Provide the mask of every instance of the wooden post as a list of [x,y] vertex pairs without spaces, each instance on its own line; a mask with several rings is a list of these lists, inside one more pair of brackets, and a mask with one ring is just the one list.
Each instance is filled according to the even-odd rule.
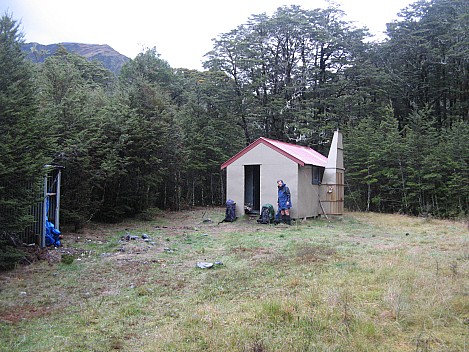
[[47,172],[44,177],[43,201],[42,214],[42,227],[41,234],[40,247],[43,248],[46,246],[46,239],[45,241],[46,231],[47,211],[47,200],[48,194],[47,196],[48,177]]

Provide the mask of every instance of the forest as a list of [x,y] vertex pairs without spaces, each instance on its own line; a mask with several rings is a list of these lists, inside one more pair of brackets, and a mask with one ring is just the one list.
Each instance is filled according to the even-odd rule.
[[327,155],[332,134],[338,127],[344,134],[346,208],[350,210],[426,215],[444,218],[467,218],[469,207],[469,4],[466,0],[422,0],[401,11],[398,21],[387,24],[387,40],[372,42],[368,31],[344,20],[340,8],[332,6],[325,9],[304,9],[297,6],[280,7],[271,17],[265,14],[252,15],[247,22],[214,39],[212,50],[206,54],[203,71],[172,67],[161,58],[156,48],[146,49],[125,65],[117,76],[100,64],[63,50],[38,65],[27,61],[21,51],[23,36],[13,14],[3,14],[0,22],[0,233],[19,232],[30,220],[27,209],[37,196],[46,163],[63,166],[61,201],[62,221],[80,227],[90,221],[113,222],[157,209],[179,210],[194,206],[223,205],[225,200],[225,177],[220,165],[249,143],[262,136],[311,147]]

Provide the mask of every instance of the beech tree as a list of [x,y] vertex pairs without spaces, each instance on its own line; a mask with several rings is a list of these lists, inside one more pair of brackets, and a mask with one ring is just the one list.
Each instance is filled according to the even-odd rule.
[[188,204],[195,205],[214,205],[224,202],[225,192],[225,183],[224,174],[220,169],[220,164],[229,158],[236,151],[244,147],[242,132],[233,122],[237,118],[233,112],[236,98],[233,88],[233,81],[220,71],[204,72],[177,69],[176,72],[182,92],[178,110],[178,117],[183,135],[184,154],[182,171],[186,180],[183,193]]
[[54,136],[50,134],[49,124],[38,113],[38,103],[34,84],[32,67],[26,60],[21,50],[22,34],[19,30],[19,23],[12,19],[11,15],[5,13],[0,19],[0,165],[0,234],[21,232],[32,219],[28,216],[28,209],[37,197],[44,172],[44,165],[51,161],[48,155],[54,141]]
[[347,79],[346,71],[353,66],[365,49],[362,41],[366,34],[364,30],[352,28],[347,22],[341,20],[343,13],[336,8],[304,10],[297,6],[280,7],[273,16],[269,17],[264,14],[252,16],[247,23],[228,33],[222,35],[215,41],[214,48],[209,54],[205,66],[211,70],[221,70],[234,80],[238,106],[237,108],[238,124],[243,129],[247,144],[260,135],[287,141],[298,141],[321,149],[330,138],[331,131],[346,121],[348,117],[337,115],[344,103],[343,97],[352,94],[355,88]]
[[129,165],[128,184],[135,186],[129,188],[129,192],[133,192],[135,202],[140,202],[143,195],[148,200],[151,194],[151,201],[142,204],[142,208],[150,206],[157,206],[163,208],[180,208],[182,195],[181,166],[182,148],[181,144],[182,136],[179,123],[176,118],[176,107],[173,101],[179,93],[179,89],[175,85],[175,77],[173,71],[167,62],[159,58],[159,55],[154,48],[143,52],[124,66],[120,76],[121,88],[128,96],[129,107],[136,113],[134,121],[134,129],[131,135],[131,143],[128,148]]
[[100,117],[99,111],[105,108],[109,103],[109,95],[113,87],[113,78],[111,72],[105,69],[98,63],[88,61],[84,58],[61,49],[54,56],[47,58],[43,64],[37,67],[37,84],[39,85],[40,113],[47,118],[51,126],[50,133],[57,137],[57,148],[54,155],[54,162],[65,167],[63,174],[62,193],[61,203],[64,222],[74,223],[78,227],[88,220],[93,218],[99,210],[102,203],[101,188],[108,175],[112,175],[117,170],[103,170],[104,166],[109,167],[110,163],[105,160],[113,157],[112,146],[104,150],[103,144],[108,140],[98,122]]
[[380,54],[381,64],[391,76],[389,91],[395,110],[395,115],[402,126],[406,125],[413,110],[428,107],[432,108],[436,117],[437,128],[445,128],[451,126],[453,122],[462,120],[469,121],[469,92],[468,88],[469,80],[469,8],[466,0],[434,0],[432,1],[419,1],[412,4],[400,13],[401,20],[388,24],[387,33],[390,39],[382,44]]

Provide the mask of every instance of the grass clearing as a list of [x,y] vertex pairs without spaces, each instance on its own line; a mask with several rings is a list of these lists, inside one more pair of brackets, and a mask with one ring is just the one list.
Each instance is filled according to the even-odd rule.
[[[62,254],[68,251],[76,258],[70,265],[57,260],[50,263],[43,261],[0,274],[0,351],[320,351],[465,351],[469,349],[469,242],[467,226],[460,222],[371,213],[349,213],[337,220],[314,219],[296,222],[291,226],[258,225],[254,220],[242,218],[233,223],[217,223],[224,217],[224,208],[214,208],[175,213],[158,213],[154,220],[107,226],[94,225],[81,234],[66,234]],[[196,269],[196,262],[223,262],[211,269]]]

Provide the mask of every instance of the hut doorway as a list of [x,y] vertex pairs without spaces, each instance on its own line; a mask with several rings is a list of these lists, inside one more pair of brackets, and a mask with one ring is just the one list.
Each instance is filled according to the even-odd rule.
[[249,208],[249,213],[260,213],[260,165],[244,165],[244,178],[245,182],[244,187],[244,199],[245,207]]

